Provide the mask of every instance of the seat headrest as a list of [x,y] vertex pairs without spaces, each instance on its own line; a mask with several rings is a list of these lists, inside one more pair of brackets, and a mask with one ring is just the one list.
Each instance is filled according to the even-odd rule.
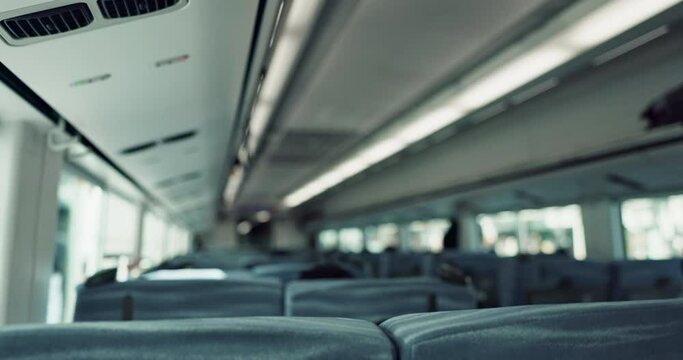
[[390,319],[380,324],[398,347],[401,360],[452,358],[475,359],[518,358],[527,360],[557,358],[567,359],[610,358],[626,359],[661,358],[676,358],[680,356],[680,335],[683,331],[683,299],[670,300],[521,306],[487,309],[406,315]]
[[223,280],[138,280],[104,285],[93,288],[81,288],[78,295],[74,317],[74,321],[89,321],[118,320],[122,319],[122,302],[125,296],[130,296],[132,300],[132,320],[148,320],[182,318],[196,318],[242,316],[266,316],[282,314],[282,287],[279,281],[270,279],[245,279],[234,278]]
[[117,323],[113,322],[68,324],[62,325],[37,325],[9,326],[0,328],[0,358],[32,360],[45,359],[170,359],[221,359],[230,358],[275,359],[284,357],[302,359],[394,359],[394,350],[390,341],[376,325],[359,320],[269,317],[217,319]]

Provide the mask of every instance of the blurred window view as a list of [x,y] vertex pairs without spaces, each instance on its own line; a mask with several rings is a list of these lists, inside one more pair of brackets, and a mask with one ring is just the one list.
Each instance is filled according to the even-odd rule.
[[138,237],[140,210],[139,206],[112,192],[107,191],[76,170],[67,167],[61,172],[58,193],[58,212],[53,269],[49,285],[47,323],[54,323],[72,321],[77,287],[99,270],[117,267],[125,271],[136,255],[141,244],[141,254],[144,260],[140,264],[141,268],[153,266],[166,258],[188,252],[191,247],[190,233],[177,225],[168,230],[166,222],[151,212],[147,212],[144,217],[142,243],[138,245]]
[[102,188],[71,171],[65,170],[61,174],[58,192],[59,203],[55,246],[54,267],[49,290],[47,321],[53,323],[68,321],[72,318],[76,297],[76,287],[101,268],[100,262],[102,253],[100,237],[105,207],[105,194]]
[[561,207],[551,207],[539,209],[530,209],[513,212],[509,211],[492,214],[482,214],[477,217],[482,233],[482,249],[491,250],[500,256],[514,256],[518,254],[566,254],[577,259],[585,259],[586,255],[585,242],[580,208],[577,204]]
[[166,252],[165,246],[166,244],[166,239],[168,235],[166,222],[160,217],[154,213],[147,211],[143,218],[143,228],[141,254],[141,267],[149,267],[162,261]]
[[624,229],[626,256],[630,259],[665,259],[675,257],[683,257],[683,195],[677,195],[665,197],[632,199],[623,202],[621,209],[622,219]]
[[362,228],[345,228],[338,230],[329,229],[318,232],[317,243],[318,249],[323,251],[338,250],[345,252],[359,253],[365,250],[371,253],[381,253],[387,251],[426,252],[440,252],[443,248],[443,239],[451,224],[449,220],[441,219],[431,219],[410,222],[402,224],[388,223],[366,226]]
[[170,227],[169,232],[168,243],[166,257],[172,257],[180,255],[189,252],[190,248],[191,239],[189,234],[186,230],[174,225]]
[[365,242],[368,253],[381,253],[388,250],[391,251],[399,249],[400,245],[399,236],[399,225],[392,223],[385,223],[382,224],[365,227]]
[[443,241],[445,233],[447,232],[451,225],[451,221],[444,219],[430,219],[432,220],[419,221],[415,221],[408,224],[407,233],[409,238],[407,243],[410,251],[415,252],[441,252],[443,248]]
[[338,249],[338,239],[336,230],[324,230],[319,232],[317,240],[317,246],[318,250],[325,252],[326,251],[330,251]]
[[134,257],[137,247],[137,232],[139,228],[138,219],[139,215],[137,206],[130,202],[114,194],[109,193],[106,197],[106,212],[103,233],[103,250],[101,268],[112,268],[118,266],[120,258],[130,259]]
[[361,253],[364,249],[364,242],[363,231],[358,228],[344,228],[339,231],[339,249],[343,252]]

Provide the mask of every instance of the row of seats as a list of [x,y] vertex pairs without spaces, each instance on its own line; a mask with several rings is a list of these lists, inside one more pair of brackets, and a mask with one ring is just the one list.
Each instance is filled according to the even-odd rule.
[[165,261],[158,266],[157,269],[199,268],[206,268],[226,270],[240,270],[251,269],[258,266],[282,263],[303,263],[315,261],[318,256],[312,252],[267,253],[255,251],[234,251],[216,250],[214,251],[202,251],[176,257]]
[[325,316],[346,317],[378,322],[397,315],[411,313],[475,308],[474,297],[468,287],[451,284],[432,278],[374,279],[339,279],[294,281],[284,284],[275,279],[237,278],[219,279],[171,280],[147,280],[143,279],[79,288],[74,321],[135,320],[249,316]]
[[221,359],[225,358],[264,359],[286,358],[293,359],[479,359],[522,358],[529,360],[543,359],[617,358],[622,360],[637,359],[679,359],[681,355],[680,339],[683,332],[683,299],[667,300],[555,305],[539,305],[404,315],[386,320],[378,326],[364,320],[333,318],[264,317],[163,321],[82,323],[49,326],[43,325],[12,326],[0,328],[0,358],[32,360],[45,359],[169,359]]
[[683,273],[681,260],[616,261],[611,263],[588,261],[580,261],[561,257],[545,256],[514,258],[498,258],[494,256],[478,255],[460,255],[455,254],[443,258],[443,263],[452,264],[461,269],[473,279],[474,284],[483,294],[482,307],[508,306],[515,305],[607,301],[639,300],[672,298],[680,296],[683,288]]
[[683,288],[683,263],[680,259],[660,260],[599,262],[591,261],[579,261],[561,256],[522,256],[511,258],[502,258],[490,253],[475,253],[445,252],[441,254],[391,253],[381,254],[332,254],[334,261],[359,261],[366,264],[378,277],[425,276],[440,276],[444,266],[452,267],[467,276],[478,291],[478,302],[480,307],[489,307],[534,304],[657,299],[679,297]]
[[[343,266],[347,273],[354,277],[393,278],[416,276],[441,276],[440,272],[445,265],[455,267],[470,279],[477,289],[478,307],[491,307],[530,304],[657,299],[678,297],[683,287],[683,264],[680,259],[637,261],[619,261],[608,263],[588,261],[578,261],[562,256],[523,256],[512,258],[500,258],[490,253],[470,253],[447,252],[440,254],[393,253],[375,254],[354,254],[332,253],[316,260]],[[245,255],[247,260],[240,260],[250,265],[241,268],[213,263],[228,271],[233,276],[274,277],[286,282],[301,278],[304,272],[313,268],[318,262],[310,260],[316,256],[309,254],[281,255],[273,256],[254,253]],[[182,259],[193,267],[202,267],[202,259],[219,256],[231,258],[234,266],[241,255],[214,255],[198,253]]]

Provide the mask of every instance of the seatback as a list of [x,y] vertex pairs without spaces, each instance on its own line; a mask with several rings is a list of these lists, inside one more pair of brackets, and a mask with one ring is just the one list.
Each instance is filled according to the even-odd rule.
[[674,259],[670,260],[619,261],[612,264],[613,278],[613,300],[635,300],[658,299],[672,298],[681,296],[681,292],[683,287],[683,277],[681,259]]
[[245,269],[248,265],[256,263],[266,263],[272,260],[268,254],[251,251],[232,252],[218,251],[203,251],[180,256],[166,261],[161,265],[161,269],[170,269],[182,267],[196,268],[198,269],[215,268],[225,270]]
[[423,314],[411,314],[387,320],[380,325],[398,347],[399,358],[403,360],[420,359],[523,359],[527,360],[564,359],[680,359],[681,351],[680,339],[683,332],[683,299],[672,300],[525,306]]
[[338,255],[327,261],[330,261],[339,264],[344,264],[351,269],[355,269],[356,277],[380,277],[380,261],[381,254],[365,252],[363,253],[355,254],[351,253],[343,254],[343,256]]
[[533,269],[534,273],[533,280],[522,284],[524,295],[524,304],[542,304],[561,303],[607,301],[609,299],[610,273],[608,264],[589,261],[579,261],[566,258],[551,256],[541,256],[533,258]]
[[379,263],[378,276],[382,278],[410,277],[421,276],[429,276],[432,268],[434,255],[430,253],[396,253],[386,253],[380,254]]
[[394,350],[390,341],[376,325],[364,321],[349,319],[327,319],[271,317],[216,319],[201,319],[162,321],[82,323],[49,326],[41,325],[10,326],[0,328],[0,358],[29,360],[50,359],[148,359],[277,359],[281,358],[310,359],[394,359]]
[[366,320],[377,322],[402,314],[420,312],[463,309],[469,309],[474,307],[474,297],[466,287],[453,285],[431,278],[402,278],[400,279],[370,279],[294,281],[287,285],[285,295],[285,314],[289,316],[319,316],[346,317]]
[[499,258],[495,254],[483,253],[472,253],[446,252],[441,255],[436,262],[437,264],[434,271],[435,275],[439,271],[439,267],[445,264],[452,266],[460,270],[466,275],[470,277],[474,286],[479,291],[478,300],[480,307],[491,307],[498,306],[500,302],[499,297],[500,269],[504,262],[513,261],[511,258]]
[[145,320],[191,318],[249,316],[274,316],[282,314],[282,286],[278,281],[271,279],[245,279],[207,280],[138,280],[109,284],[91,288],[87,287],[80,287],[73,321],[132,320]]

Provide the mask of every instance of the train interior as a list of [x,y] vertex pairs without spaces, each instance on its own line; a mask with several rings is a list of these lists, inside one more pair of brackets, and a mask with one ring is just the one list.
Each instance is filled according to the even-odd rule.
[[683,355],[683,159],[683,0],[3,0],[0,4],[0,359],[331,359],[444,359],[553,358],[676,359]]

